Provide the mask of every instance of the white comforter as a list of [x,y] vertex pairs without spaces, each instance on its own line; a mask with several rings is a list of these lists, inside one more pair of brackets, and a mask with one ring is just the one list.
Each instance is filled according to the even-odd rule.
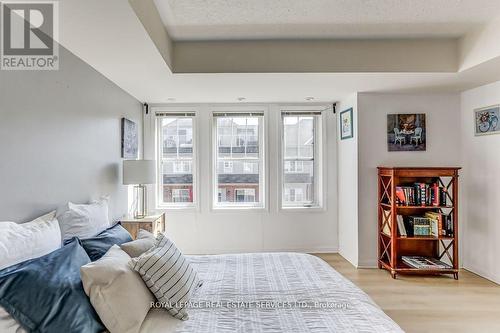
[[165,333],[262,332],[295,332],[299,333],[314,332],[402,332],[399,326],[388,317],[366,294],[320,259],[311,255],[286,253],[260,254],[222,255],[210,256],[189,256],[204,283],[195,294],[189,311],[190,320],[180,321],[173,318],[162,309],[152,309],[141,328],[141,332],[148,333],[160,332]]

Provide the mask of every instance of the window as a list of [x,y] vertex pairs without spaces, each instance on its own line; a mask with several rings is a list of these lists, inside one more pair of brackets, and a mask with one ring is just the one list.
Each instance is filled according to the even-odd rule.
[[288,202],[295,202],[295,203],[304,201],[303,196],[303,189],[301,188],[289,188],[285,189],[285,201]]
[[223,167],[224,173],[232,173],[233,171],[233,162],[231,161],[224,161],[223,163]]
[[236,189],[236,201],[239,202],[255,202],[255,189]]
[[179,202],[192,202],[191,193],[191,189],[172,189],[172,201],[176,203]]
[[173,166],[173,173],[179,174],[178,173],[182,174],[187,173],[191,173],[192,167],[192,161],[184,161],[180,160],[182,161],[176,161],[172,162]]
[[214,187],[214,199],[213,203],[215,208],[231,208],[235,207],[254,208],[264,208],[264,178],[263,119],[263,112],[239,113],[224,113],[214,112]]
[[254,165],[253,163],[245,162],[243,164],[243,172],[246,173],[250,174],[254,173]]
[[285,171],[285,172],[292,173],[299,173],[303,172],[304,168],[304,164],[303,161],[285,161],[284,167]]
[[322,203],[321,196],[321,187],[322,183],[321,176],[321,111],[303,111],[299,112],[292,111],[288,112],[282,112],[282,178],[282,208],[311,207],[320,207]]
[[157,202],[159,207],[188,207],[194,205],[195,186],[195,180],[194,171],[195,167],[194,142],[193,138],[194,130],[194,113],[166,113],[157,113],[157,136],[158,143],[157,156],[159,176]]

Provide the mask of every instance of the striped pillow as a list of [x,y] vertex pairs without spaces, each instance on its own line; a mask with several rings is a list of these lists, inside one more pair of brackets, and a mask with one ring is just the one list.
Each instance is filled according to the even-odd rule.
[[152,248],[137,258],[133,258],[131,264],[133,269],[139,273],[147,286],[155,296],[159,302],[162,302],[164,307],[168,309],[169,313],[177,319],[188,320],[188,315],[186,309],[186,304],[195,290],[201,284],[196,272],[188,261],[177,248],[172,241],[167,238],[163,233],[159,233],[156,239],[155,244]]

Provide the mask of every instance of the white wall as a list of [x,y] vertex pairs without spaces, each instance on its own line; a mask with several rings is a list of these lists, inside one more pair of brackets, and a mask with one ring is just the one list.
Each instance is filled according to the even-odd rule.
[[[392,94],[367,94],[359,93],[358,100],[359,180],[359,267],[375,267],[377,262],[377,166],[460,166],[460,96],[456,94],[422,94],[414,95]],[[396,113],[426,113],[427,148],[426,152],[387,152],[387,119],[386,115]]]
[[[207,254],[239,252],[283,251],[338,252],[337,208],[336,147],[336,130],[335,117],[330,110],[325,113],[324,123],[326,131],[325,153],[326,153],[324,174],[325,180],[325,209],[320,211],[300,210],[286,211],[280,210],[278,206],[279,186],[278,181],[280,169],[278,156],[280,140],[278,128],[280,113],[278,105],[270,105],[266,117],[267,130],[268,182],[268,210],[242,210],[212,211],[211,206],[211,155],[211,121],[209,107],[205,105],[197,105],[198,113],[196,124],[198,131],[199,180],[200,200],[199,209],[187,210],[167,210],[167,232],[181,249],[187,253],[196,254]],[[154,128],[153,123],[149,117],[145,123],[151,125],[146,132],[145,156],[154,159]]]
[[354,137],[349,139],[340,140],[340,132],[337,136],[338,150],[338,209],[339,253],[356,267],[358,266],[358,123],[358,94],[353,94],[337,105],[337,129],[340,129],[340,112],[344,111],[350,108],[353,108],[353,119]]
[[463,183],[462,218],[464,225],[462,234],[463,250],[463,267],[496,282],[500,283],[500,188],[500,134],[474,137],[474,122],[473,109],[500,104],[500,81],[498,82],[463,92],[461,96],[461,116],[462,126],[461,130],[463,159]]
[[111,196],[111,218],[117,218],[127,212],[127,188],[121,184],[120,131],[120,117],[127,117],[140,123],[142,106],[139,102],[71,53],[60,46],[60,69],[56,71],[1,71],[0,76],[0,221],[12,220],[21,222],[61,206],[68,201],[81,202],[107,194]]
[[487,61],[491,60],[500,56],[500,46],[498,42],[500,38],[500,17],[483,26],[479,27],[475,30],[468,33],[460,40],[459,50],[460,56],[460,64],[459,71],[464,71]]

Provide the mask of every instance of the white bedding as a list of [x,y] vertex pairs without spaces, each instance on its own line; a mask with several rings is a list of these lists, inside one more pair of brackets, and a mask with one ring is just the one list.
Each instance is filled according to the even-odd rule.
[[311,255],[287,253],[261,254],[222,255],[210,256],[188,256],[204,283],[192,298],[192,306],[211,304],[211,307],[192,308],[188,309],[190,320],[180,321],[173,318],[163,309],[152,309],[141,327],[141,332],[148,333],[174,333],[255,332],[295,332],[299,333],[314,332],[402,332],[399,326],[388,317],[366,294],[320,259]]

